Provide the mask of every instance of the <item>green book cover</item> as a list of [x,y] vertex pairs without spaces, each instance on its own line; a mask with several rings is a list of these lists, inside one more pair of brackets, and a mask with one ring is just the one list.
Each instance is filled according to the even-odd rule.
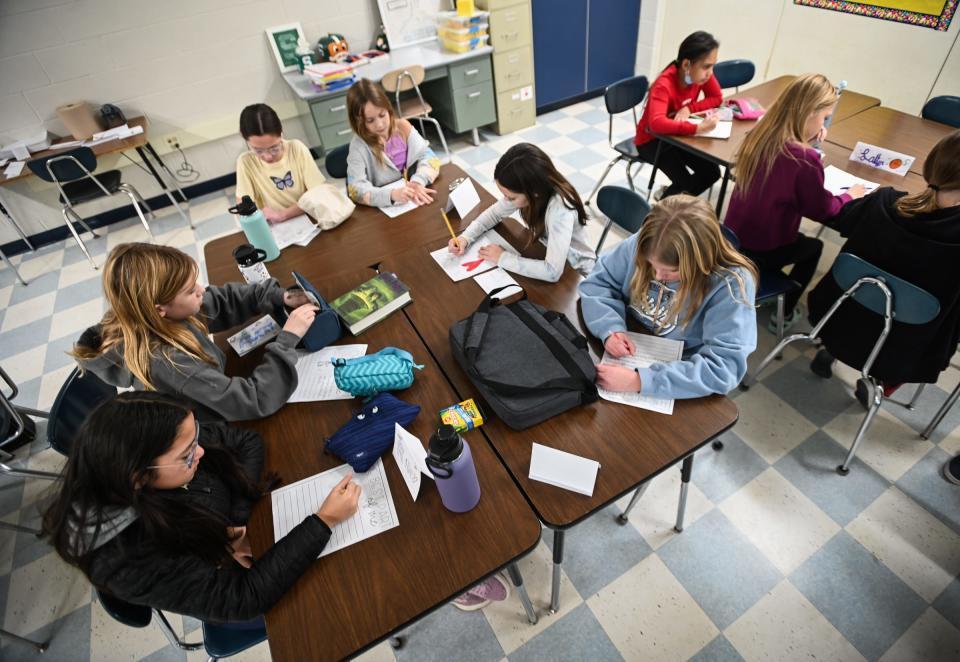
[[333,300],[330,305],[347,324],[352,327],[363,321],[375,313],[387,307],[405,295],[409,298],[409,289],[397,278],[396,274],[385,272],[378,275],[354,289]]

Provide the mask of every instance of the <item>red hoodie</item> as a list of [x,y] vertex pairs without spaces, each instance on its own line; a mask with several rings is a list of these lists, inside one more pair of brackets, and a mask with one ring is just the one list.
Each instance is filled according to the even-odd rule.
[[[696,124],[684,121],[678,121],[671,118],[683,105],[683,101],[690,101],[687,105],[692,113],[718,107],[722,100],[722,90],[716,78],[713,74],[704,86],[695,84],[681,89],[678,79],[676,65],[672,64],[658,76],[649,91],[646,105],[642,116],[638,124],[634,142],[638,147],[654,139],[654,134],[694,135],[696,131]],[[697,101],[702,89],[705,96],[702,100]]]

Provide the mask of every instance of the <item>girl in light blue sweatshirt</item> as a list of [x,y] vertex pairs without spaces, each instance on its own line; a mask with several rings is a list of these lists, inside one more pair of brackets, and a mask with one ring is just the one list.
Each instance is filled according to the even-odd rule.
[[712,208],[703,199],[681,194],[665,199],[650,212],[638,232],[601,257],[590,276],[580,284],[582,314],[591,334],[603,340],[606,351],[615,358],[635,354],[635,345],[625,333],[627,312],[651,334],[685,342],[681,360],[631,370],[622,366],[602,365],[597,366],[597,385],[607,390],[640,392],[654,398],[679,399],[727,393],[737,386],[746,372],[747,358],[756,346],[756,324],[754,302],[757,278],[756,268],[724,239]]

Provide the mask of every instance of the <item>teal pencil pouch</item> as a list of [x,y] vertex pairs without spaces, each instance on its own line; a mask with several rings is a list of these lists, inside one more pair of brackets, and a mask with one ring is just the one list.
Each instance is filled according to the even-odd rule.
[[331,360],[334,366],[334,376],[337,387],[356,396],[368,396],[387,391],[404,390],[412,385],[414,378],[414,369],[422,370],[424,366],[415,364],[412,355],[407,351],[392,347],[387,347],[371,355],[350,359],[337,358]]

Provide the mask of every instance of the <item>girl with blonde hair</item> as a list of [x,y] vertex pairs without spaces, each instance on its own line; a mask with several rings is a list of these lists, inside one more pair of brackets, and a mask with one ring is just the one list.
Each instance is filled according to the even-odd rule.
[[[297,386],[295,347],[312,323],[317,311],[301,292],[284,291],[273,278],[257,284],[232,283],[219,287],[198,284],[199,267],[191,257],[176,248],[142,243],[131,243],[118,245],[109,255],[103,273],[103,291],[110,307],[99,324],[85,330],[72,351],[82,370],[89,370],[110,385],[186,397],[201,406],[197,410],[206,418],[220,418],[230,421],[263,418],[279,410]],[[207,334],[224,331],[261,315],[274,313],[283,305],[293,308],[280,334],[267,345],[261,364],[247,377],[229,377],[224,374],[226,357]]]
[[[741,251],[762,268],[778,269],[793,264],[787,276],[802,286],[784,300],[790,314],[785,325],[790,326],[801,318],[802,312],[798,306],[800,298],[814,276],[823,246],[821,240],[801,234],[799,228],[802,216],[822,223],[834,217],[848,201],[864,196],[865,188],[858,183],[842,195],[834,195],[824,188],[824,172],[819,153],[811,146],[826,139],[825,121],[834,113],[838,98],[837,91],[827,78],[819,74],[805,74],[795,78],[771,106],[766,114],[747,136],[735,157],[734,168],[737,183],[724,222],[738,235]],[[770,329],[776,323],[771,317]]]
[[626,333],[628,314],[649,333],[684,342],[682,359],[635,370],[603,363],[597,367],[597,385],[608,390],[637,392],[653,397],[670,399],[699,397],[716,393],[725,394],[737,386],[746,372],[746,359],[756,346],[756,325],[754,303],[757,275],[754,265],[735,250],[722,234],[715,213],[705,200],[682,194],[662,200],[647,216],[638,232],[601,257],[593,271],[579,286],[584,321],[592,334],[603,341],[606,351],[614,358],[635,354],[635,345]]
[[[427,142],[407,120],[398,118],[392,105],[380,85],[367,79],[361,79],[349,89],[347,96],[347,113],[354,135],[350,143],[347,161],[347,193],[355,203],[379,207],[383,207],[410,202],[420,205],[432,203],[435,191],[427,188],[439,175],[440,162]],[[403,186],[389,186],[403,179]]]

